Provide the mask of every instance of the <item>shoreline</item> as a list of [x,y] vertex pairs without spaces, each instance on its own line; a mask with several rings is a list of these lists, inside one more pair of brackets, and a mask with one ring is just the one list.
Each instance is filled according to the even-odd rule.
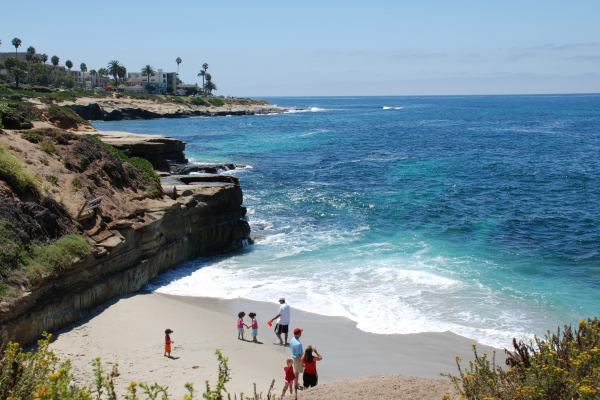
[[[118,297],[101,305],[86,315],[83,320],[57,332],[51,347],[61,359],[71,358],[74,373],[80,382],[92,380],[91,361],[100,356],[105,364],[119,362],[120,377],[116,380],[118,393],[122,394],[131,381],[163,384],[169,386],[171,394],[178,398],[185,393],[184,383],[194,381],[196,390],[204,390],[204,381],[208,379],[214,387],[218,370],[215,349],[221,349],[225,358],[229,357],[232,380],[226,385],[230,392],[251,392],[256,381],[258,391],[266,393],[272,380],[276,379],[274,393],[280,395],[283,381],[283,368],[290,349],[273,344],[278,339],[265,322],[277,314],[278,304],[248,300],[175,296],[145,291]],[[305,329],[301,340],[305,348],[309,344],[317,346],[324,359],[318,364],[319,384],[350,378],[365,379],[368,375],[395,374],[417,377],[408,381],[420,386],[434,384],[451,390],[453,384],[446,378],[440,379],[439,372],[456,374],[455,356],[461,356],[464,364],[473,359],[472,340],[450,333],[432,333],[379,335],[360,331],[354,322],[344,317],[330,317],[294,309],[292,301],[292,329],[298,327]],[[236,314],[241,311],[256,311],[259,324],[258,344],[238,340],[235,328]],[[163,357],[163,335],[166,328],[173,329],[173,356],[180,358],[171,360]],[[490,356],[494,348],[478,344],[479,355],[486,351]],[[497,350],[497,363],[503,366],[504,354]]]

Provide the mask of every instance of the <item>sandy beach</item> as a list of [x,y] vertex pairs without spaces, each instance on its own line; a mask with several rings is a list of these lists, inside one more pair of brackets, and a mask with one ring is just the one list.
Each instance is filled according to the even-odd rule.
[[[274,345],[277,338],[265,322],[277,314],[278,305],[241,299],[230,300],[172,296],[156,293],[141,292],[112,300],[92,311],[80,322],[55,333],[56,338],[51,346],[60,357],[71,359],[74,373],[80,382],[91,381],[92,371],[90,363],[99,356],[107,368],[118,362],[121,375],[116,381],[118,390],[122,395],[131,381],[163,384],[169,386],[169,393],[179,399],[185,392],[184,383],[194,381],[196,390],[204,390],[206,379],[214,384],[219,370],[214,349],[220,349],[229,360],[232,380],[227,386],[229,391],[251,393],[255,382],[259,392],[266,393],[272,380],[276,380],[274,393],[281,395],[285,361],[290,353],[289,348]],[[473,357],[471,349],[472,340],[448,333],[429,333],[405,335],[376,335],[357,330],[354,322],[342,317],[329,317],[293,309],[293,301],[289,298],[292,308],[292,328],[301,327],[304,331],[301,340],[305,347],[310,344],[317,346],[324,359],[318,363],[319,386],[302,394],[306,398],[362,398],[374,396],[381,398],[440,398],[445,393],[454,393],[452,386],[446,378],[439,379],[439,373],[456,372],[455,357],[460,356],[465,364]],[[237,313],[242,310],[247,313],[255,311],[259,322],[259,344],[238,340],[235,324]],[[163,357],[164,331],[167,327],[173,330],[173,360]],[[495,349],[478,345],[478,351],[490,353]],[[503,360],[503,352],[498,351],[498,356]]]

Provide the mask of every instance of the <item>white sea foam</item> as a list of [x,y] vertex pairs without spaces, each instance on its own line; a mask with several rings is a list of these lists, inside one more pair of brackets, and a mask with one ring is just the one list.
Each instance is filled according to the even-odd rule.
[[289,114],[292,113],[314,112],[318,112],[327,111],[326,109],[315,107],[310,107],[312,108],[302,109],[291,109],[284,112]]

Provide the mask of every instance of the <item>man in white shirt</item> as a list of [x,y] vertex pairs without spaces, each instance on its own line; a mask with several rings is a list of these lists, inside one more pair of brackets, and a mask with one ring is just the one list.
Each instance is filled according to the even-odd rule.
[[[290,322],[290,306],[285,303],[285,298],[281,297],[279,300],[280,306],[278,314],[270,320],[271,322],[277,319],[277,324],[275,328],[275,332],[277,336],[280,341],[279,345],[288,345],[288,329]],[[283,332],[285,335],[285,344],[282,339],[281,335]]]

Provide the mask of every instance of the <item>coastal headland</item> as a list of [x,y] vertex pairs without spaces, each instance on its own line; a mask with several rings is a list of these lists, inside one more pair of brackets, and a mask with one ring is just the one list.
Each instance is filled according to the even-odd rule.
[[[191,259],[233,251],[247,245],[250,240],[250,227],[244,218],[243,195],[237,178],[215,174],[204,182],[165,184],[165,190],[147,157],[157,168],[169,166],[162,156],[176,154],[179,160],[183,159],[185,143],[170,138],[129,135],[105,135],[100,138],[92,136],[94,130],[68,131],[53,127],[49,122],[34,122],[34,129],[24,131],[6,130],[0,135],[2,155],[11,161],[16,170],[3,169],[0,184],[0,217],[2,224],[3,261],[10,269],[3,269],[2,298],[0,305],[0,342],[17,341],[22,344],[32,344],[44,331],[53,332],[81,319],[83,313],[114,297],[137,291],[158,274]],[[22,175],[29,178],[24,188],[17,178]],[[46,248],[60,253],[59,259],[48,253]],[[53,246],[68,239],[65,249]],[[70,253],[73,243],[77,244],[77,251]],[[162,171],[161,176],[168,177],[169,171]],[[110,146],[111,138],[117,147]]]

